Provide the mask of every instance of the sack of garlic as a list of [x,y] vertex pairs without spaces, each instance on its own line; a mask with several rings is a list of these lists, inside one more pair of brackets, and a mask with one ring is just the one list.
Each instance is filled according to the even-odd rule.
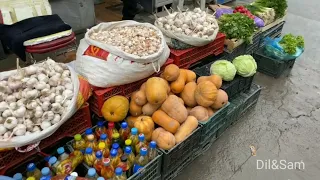
[[23,68],[19,67],[17,59],[17,70],[9,71],[0,73],[0,148],[20,147],[26,145],[35,143],[40,141],[51,135],[77,111],[77,98],[79,90],[79,82],[77,73],[69,66],[61,63],[57,63],[53,60],[48,58],[46,61]]
[[[219,30],[219,27],[217,21],[213,15],[201,10],[200,8],[196,8],[192,11],[180,12],[174,12],[172,13],[167,10],[168,15],[164,17],[157,18],[155,22],[155,26],[159,28],[163,33],[166,39],[167,44],[172,48],[177,49],[182,49],[189,48],[193,46],[197,46],[197,47],[206,45],[213,41],[216,37]],[[177,42],[180,41],[181,43]]]
[[85,33],[85,38],[81,40],[78,48],[76,61],[74,62],[75,70],[89,81],[90,84],[99,87],[109,87],[127,84],[143,79],[150,76],[155,72],[159,72],[161,66],[165,63],[169,56],[170,52],[169,48],[166,43],[163,35],[161,31],[153,25],[148,23],[140,23],[133,21],[121,21],[115,22],[102,23],[92,28]]

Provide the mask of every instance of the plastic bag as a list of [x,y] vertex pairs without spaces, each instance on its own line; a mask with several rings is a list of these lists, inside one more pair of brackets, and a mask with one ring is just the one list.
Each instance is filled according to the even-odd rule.
[[220,8],[216,9],[215,17],[218,19],[219,18],[223,15],[226,14],[233,14],[233,9],[229,8]]
[[[54,133],[59,127],[74,115],[74,114],[77,110],[77,102],[80,83],[79,82],[78,76],[74,69],[67,65],[71,73],[71,79],[74,87],[73,96],[70,103],[69,107],[65,109],[65,113],[66,112],[59,122],[37,133],[33,133],[29,135],[21,136],[15,136],[10,139],[11,140],[5,141],[0,141],[0,148],[20,147],[38,142],[48,137]],[[0,79],[6,79],[12,74],[16,72],[16,70],[12,70],[12,71],[1,72],[0,75]]]
[[274,58],[280,60],[292,60],[298,58],[303,52],[305,50],[297,47],[296,52],[294,55],[291,55],[285,52],[281,45],[279,43],[281,40],[281,38],[279,38],[271,39],[270,37],[266,37],[264,40],[266,44],[264,50],[264,54],[272,58]]
[[256,16],[255,16],[254,20],[255,24],[258,28],[261,28],[265,26],[265,25],[264,21],[260,18]]

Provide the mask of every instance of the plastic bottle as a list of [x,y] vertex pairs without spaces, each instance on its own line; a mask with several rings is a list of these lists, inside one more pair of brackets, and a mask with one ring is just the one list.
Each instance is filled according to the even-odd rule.
[[112,140],[112,136],[114,133],[118,133],[117,128],[116,130],[114,122],[108,122],[108,126],[107,133],[109,140]]
[[59,153],[59,158],[58,158],[60,162],[68,158],[69,156],[70,155],[66,153],[64,148],[63,147],[59,147],[57,150],[58,155]]
[[44,179],[42,180],[49,179],[50,179],[52,175],[52,174],[49,168],[48,167],[44,167],[44,169],[43,167],[41,171],[42,177],[39,179],[41,180]]
[[128,163],[130,167],[133,167],[135,159],[135,156],[132,151],[131,146],[130,148],[129,146],[125,148],[125,154],[128,158]]
[[98,177],[97,180],[104,180],[106,179],[102,177]]
[[122,122],[121,125],[121,127],[119,131],[120,137],[123,142],[129,137],[130,133],[130,128],[129,130],[127,122]]
[[101,176],[104,177],[106,180],[110,180],[108,179],[113,178],[114,172],[114,170],[112,166],[111,167],[111,162],[109,158],[103,158],[103,167],[101,171]]
[[110,140],[108,138],[107,134],[101,134],[100,138],[99,143],[102,142],[104,142],[105,143],[107,148],[110,149],[111,145],[112,145]]
[[128,160],[128,156],[124,154],[124,155],[121,156],[119,165],[117,166],[121,168],[122,168],[124,173],[125,173],[127,177],[130,177],[131,175],[130,169],[131,167],[129,165]]
[[131,139],[127,139],[126,141],[125,139],[125,145],[124,149],[125,147],[129,147],[133,148],[132,145],[132,140]]
[[90,180],[87,178],[81,177],[77,177],[70,175],[59,175],[52,177],[51,180]]
[[98,145],[98,148],[100,152],[101,150],[103,157],[108,158],[110,154],[110,152],[108,148],[107,148],[105,143],[104,142],[100,142]]
[[157,157],[158,153],[156,149],[157,144],[156,143],[155,141],[151,141],[149,145],[148,154],[149,161],[150,161]]
[[98,150],[97,143],[94,138],[94,135],[90,134],[92,135],[88,135],[87,138],[86,146],[87,148],[90,147],[91,148],[95,151],[97,151]]
[[118,153],[117,153],[120,158],[123,154],[123,151],[119,145],[118,143],[114,143],[112,146],[112,150],[113,149],[117,150]]
[[95,134],[98,140],[100,138],[101,134],[103,134],[107,133],[107,130],[105,126],[104,125],[104,121],[98,121],[97,124],[97,126],[95,130]]
[[58,165],[60,164],[60,160],[59,162],[58,159],[54,156],[50,158],[49,161],[50,166],[54,172],[55,174],[58,170]]
[[92,180],[96,180],[98,177],[98,176],[95,169],[94,168],[90,168],[88,171],[86,176],[84,176],[88,179]]
[[136,154],[139,154],[140,153],[140,149],[144,147],[144,148],[148,148],[145,138],[144,134],[140,133],[138,137],[139,141],[135,146],[135,147]]
[[13,177],[14,180],[23,180],[24,179],[21,173],[16,173]]
[[90,128],[89,128],[85,130],[85,139],[84,137],[85,141],[88,141],[87,136],[89,135],[93,135],[94,137],[95,141],[96,139],[96,138],[94,134],[93,134],[93,130]]
[[123,174],[122,168],[118,167],[117,169],[116,167],[114,178],[113,176],[113,180],[126,180],[127,178],[125,174],[124,172]]
[[118,133],[114,133],[112,136],[112,144],[118,143],[120,147],[122,144],[122,142],[120,138],[120,134]]
[[76,134],[74,137],[74,139],[73,146],[74,150],[84,151],[86,147],[86,142],[82,137],[80,134]]
[[46,161],[45,166],[51,167],[50,166],[49,161],[52,156],[46,156],[45,158],[44,156],[45,163]]
[[101,175],[101,171],[103,166],[103,162],[102,161],[103,155],[101,151],[97,151],[95,155],[96,155],[96,159],[93,166],[96,170],[97,172],[97,174]]
[[136,128],[132,128],[131,130],[131,134],[130,134],[129,138],[132,142],[132,145],[130,146],[134,147],[132,149],[133,153],[135,153],[135,145],[139,142],[138,135],[138,129]]
[[95,155],[92,148],[88,147],[89,148],[86,148],[84,157],[84,161],[88,166],[92,167],[94,163],[96,158],[95,159]]
[[140,153],[138,156],[136,156],[133,168],[133,174],[137,172],[146,165],[147,165],[149,161],[148,159],[148,155],[147,157],[148,152],[147,148],[141,148]]
[[33,177],[37,180],[39,180],[41,176],[41,172],[36,166],[34,163],[30,163],[29,165],[28,163],[27,170],[27,177]]
[[120,159],[118,155],[118,151],[114,149],[112,149],[110,153],[111,168],[112,167],[114,169],[117,167],[120,161]]

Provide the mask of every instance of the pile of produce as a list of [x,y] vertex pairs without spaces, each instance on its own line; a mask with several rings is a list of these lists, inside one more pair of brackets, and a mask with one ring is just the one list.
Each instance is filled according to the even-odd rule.
[[279,42],[280,44],[283,48],[286,53],[291,54],[291,55],[296,53],[298,48],[304,49],[304,38],[301,36],[295,36],[291,34],[286,34],[286,35],[282,37],[281,41]]
[[153,28],[145,26],[127,26],[123,27],[118,27],[108,30],[102,30],[98,32],[95,32],[90,35],[90,38],[105,44],[109,44],[118,47],[123,51],[127,53],[139,56],[147,56],[155,53],[159,51],[161,44],[161,39],[158,31]]
[[[109,121],[119,122],[124,119],[129,111],[130,115],[127,119],[129,127],[136,127],[140,133],[144,134],[147,140],[154,140],[160,148],[168,150],[184,140],[198,127],[198,121],[203,122],[208,120],[216,111],[224,106],[228,101],[228,96],[224,91],[219,89],[222,84],[222,78],[217,75],[199,77],[196,82],[196,75],[193,71],[184,69],[179,69],[178,66],[172,64],[167,66],[161,76],[149,78],[140,88],[140,90],[133,93],[130,102],[123,96],[116,96],[111,98],[106,101],[102,109],[102,113],[105,119]],[[158,128],[154,129],[156,125]]]
[[161,29],[177,34],[183,34],[187,36],[206,39],[211,39],[211,36],[214,35],[215,30],[219,28],[216,20],[213,15],[207,13],[199,8],[195,8],[193,11],[181,12],[175,12],[171,13],[167,11],[169,15],[165,17],[157,18],[155,22],[155,25]]
[[67,111],[67,109],[70,104],[74,94],[73,84],[71,78],[71,73],[67,66],[61,63],[57,63],[51,59],[49,59],[44,62],[39,64],[35,64],[22,69],[18,65],[19,60],[17,60],[17,71],[14,75],[10,75],[7,79],[1,79],[0,84],[0,139],[7,139],[13,136],[24,136],[44,130],[57,123],[62,119]]
[[252,4],[255,5],[265,7],[272,8],[274,9],[276,14],[275,15],[276,18],[280,18],[285,16],[286,10],[288,6],[287,4],[287,0],[257,0]]
[[251,13],[248,9],[243,6],[237,6],[237,8],[236,6],[233,12],[233,13],[237,13],[238,12],[247,16],[252,19],[254,19],[254,15],[252,14]]
[[247,41],[245,42],[251,42],[252,40],[252,36],[255,30],[255,25],[254,20],[250,18],[246,15],[239,13],[235,13],[233,14],[226,14],[222,15],[219,19],[219,22],[220,32],[225,33],[227,39],[234,39],[232,38],[239,39],[243,39]]
[[263,20],[265,25],[267,25],[273,22],[274,22],[275,18],[275,12],[273,8],[271,8],[263,7],[257,4],[252,4],[244,6],[254,15],[262,19]]
[[236,57],[232,62],[225,60],[220,60],[216,61],[211,65],[210,69],[210,73],[213,75],[217,75],[221,77],[225,81],[232,81],[234,78],[236,74],[237,74],[243,77],[248,77],[253,76],[256,72],[257,68],[257,64],[253,57],[250,55],[243,55]]

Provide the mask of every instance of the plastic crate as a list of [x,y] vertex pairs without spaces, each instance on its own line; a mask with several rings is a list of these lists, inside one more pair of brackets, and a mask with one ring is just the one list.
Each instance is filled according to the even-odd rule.
[[199,143],[201,138],[201,126],[200,126],[182,142],[174,146],[172,149],[168,150],[164,150],[160,149],[163,153],[162,174],[162,179],[165,180],[170,180],[176,177],[183,169],[185,167],[190,163],[196,158],[195,153],[199,151],[200,149]]
[[244,43],[242,44],[237,47],[231,52],[230,52],[225,48],[223,55],[221,59],[227,60],[230,61],[234,61],[232,60],[241,55],[247,54],[246,53],[246,44]]
[[201,150],[197,153],[195,154],[201,153],[201,154],[205,152],[209,149],[216,138],[216,134],[218,130],[219,129],[223,126],[225,118],[226,117],[228,112],[228,108],[230,103],[228,103],[228,104],[216,112],[215,112],[213,116],[209,118],[209,120],[204,122],[200,122],[198,123],[202,126],[201,131],[201,135],[200,144]]
[[237,121],[241,114],[243,107],[244,102],[243,101],[243,96],[239,95],[238,96],[234,98],[234,99],[230,101],[230,104],[228,110],[227,116],[225,118],[223,126],[217,131],[217,137],[220,137],[223,132],[227,129],[236,121]]
[[189,48],[190,49],[180,50],[170,49],[170,58],[174,60],[174,64],[175,64],[181,68],[188,68],[194,63],[198,61],[200,61],[204,58],[211,55],[216,55],[216,56],[222,53],[224,53],[223,52],[224,43],[226,35],[222,33],[218,33],[216,39],[212,42],[207,45],[199,47]]
[[254,59],[256,60],[258,68],[258,71],[267,75],[277,78],[281,76],[282,75],[289,75],[294,65],[296,59],[285,61],[278,60],[267,56],[263,54],[264,48],[265,47],[261,47],[258,52],[254,53]]
[[267,37],[273,38],[280,37],[285,23],[285,21],[281,22],[273,27],[269,29],[264,32],[262,32],[262,36],[259,44],[259,48],[260,47],[266,46],[265,45],[264,39]]
[[[92,126],[91,121],[89,105],[87,102],[81,109],[80,109],[67,121],[53,134],[47,138],[41,141],[41,142],[38,149],[42,150],[46,148],[50,147],[62,139],[66,137],[73,137],[76,133],[81,133],[86,129]],[[33,156],[38,152],[35,148],[34,150],[24,153],[21,153],[15,150],[0,152],[0,174],[5,174],[6,171],[20,164],[32,156]]]
[[102,117],[101,109],[105,101],[109,98],[116,95],[120,95],[128,97],[130,97],[133,92],[139,90],[140,86],[145,82],[146,82],[148,78],[156,76],[160,76],[166,66],[173,63],[173,59],[168,59],[164,65],[163,65],[158,73],[155,73],[149,77],[132,83],[120,86],[113,87],[107,88],[99,88],[95,87],[93,91],[93,94],[89,101],[90,105],[91,111],[95,113],[97,116]]
[[245,93],[241,93],[241,95],[243,98],[243,105],[242,109],[241,114],[243,114],[248,110],[254,106],[257,102],[261,92],[261,87],[258,85],[253,83],[249,91]]
[[259,46],[263,33],[259,32],[257,33],[253,36],[253,40],[252,44],[246,44],[246,47],[245,54],[253,55],[252,54],[259,49]]

